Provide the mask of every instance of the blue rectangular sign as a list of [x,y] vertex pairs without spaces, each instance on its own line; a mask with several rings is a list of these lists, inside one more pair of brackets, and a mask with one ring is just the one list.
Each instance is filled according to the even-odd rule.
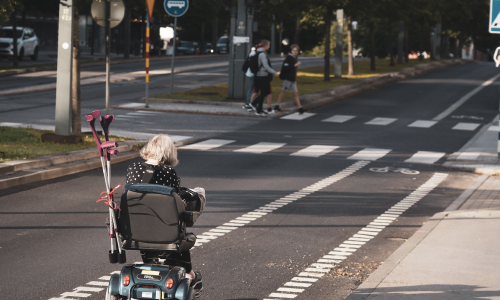
[[500,33],[500,0],[491,0],[490,5],[489,33]]

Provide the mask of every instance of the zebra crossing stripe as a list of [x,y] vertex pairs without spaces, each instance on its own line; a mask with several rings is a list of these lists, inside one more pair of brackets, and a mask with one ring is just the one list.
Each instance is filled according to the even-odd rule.
[[289,155],[295,156],[314,157],[318,157],[326,154],[333,151],[338,148],[340,148],[338,146],[334,146],[316,145],[311,145],[299,151],[295,152]]
[[322,120],[322,122],[328,122],[339,123],[343,123],[352,119],[356,117],[355,116],[345,115],[336,115],[329,118]]
[[[294,277],[288,282],[284,284],[284,287],[295,286],[302,286],[296,283],[310,282],[308,286],[304,285],[302,291],[290,291],[286,294],[282,293],[271,293],[265,300],[272,300],[288,298],[295,298],[307,288],[317,281],[326,274],[330,272],[333,268],[348,257],[343,255],[350,255],[359,249],[366,242],[362,241],[352,241],[355,236],[361,236],[368,241],[373,238],[384,228],[392,223],[397,218],[391,217],[382,217],[387,214],[394,215],[388,212],[393,208],[390,209],[375,219],[386,218],[387,224],[376,230],[367,227],[363,228],[347,240],[316,262],[307,267],[304,271],[299,273],[299,277]],[[392,207],[404,202],[411,202],[411,206],[419,201],[445,180],[448,174],[442,173],[435,173],[433,176],[409,195]],[[281,287],[276,291],[281,292],[287,291]],[[330,262],[330,264],[325,264],[325,262]],[[319,277],[317,278],[309,278],[311,277]],[[399,215],[405,211],[402,211]]]
[[235,140],[228,140],[214,139],[211,139],[181,147],[180,146],[181,149],[202,150],[210,150],[216,148],[235,142]]
[[300,121],[313,116],[315,115],[315,113],[311,113],[305,112],[301,114],[297,112],[283,117],[281,117],[281,119],[290,120],[296,120]]
[[[243,227],[260,217],[263,216],[304,197],[312,193],[320,190],[353,174],[371,162],[368,161],[358,161],[347,168],[333,175],[323,179],[299,191],[274,201],[262,207],[258,208],[253,211],[248,212],[220,226],[216,229],[212,229],[206,232],[200,234],[193,248],[203,245],[239,228]],[[286,201],[280,202],[277,204],[276,202],[286,198]],[[212,238],[207,238],[206,235],[211,235]],[[248,218],[250,217],[247,216],[257,216]]]
[[439,152],[419,151],[410,158],[404,161],[410,163],[414,163],[431,164],[435,163],[437,161],[447,153]]
[[367,125],[376,125],[383,126],[388,125],[392,123],[398,119],[392,118],[375,118],[365,123]]
[[459,130],[472,131],[476,129],[476,128],[481,125],[478,123],[468,123],[463,122],[459,123],[452,128],[452,130]]
[[390,152],[391,151],[393,150],[389,149],[384,149],[370,148],[366,148],[349,157],[346,159],[361,160],[365,160],[374,161],[384,156]]
[[437,122],[437,121],[419,120],[418,120],[407,126],[410,127],[425,128],[429,128],[436,124]]
[[277,149],[287,144],[283,143],[272,143],[263,142],[253,145],[240,149],[234,150],[234,152],[254,153],[258,154],[271,151]]

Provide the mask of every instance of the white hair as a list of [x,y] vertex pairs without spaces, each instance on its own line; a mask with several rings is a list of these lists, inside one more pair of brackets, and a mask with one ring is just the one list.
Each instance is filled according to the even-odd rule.
[[173,167],[178,164],[177,154],[177,150],[174,144],[168,135],[160,134],[155,136],[141,149],[140,153],[141,157],[148,161],[150,159],[158,161],[164,165]]

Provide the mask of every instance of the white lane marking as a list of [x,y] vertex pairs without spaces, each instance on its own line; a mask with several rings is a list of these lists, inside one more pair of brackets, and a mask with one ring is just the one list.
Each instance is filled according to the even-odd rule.
[[108,286],[109,284],[109,282],[105,281],[90,281],[92,282],[88,282],[87,285],[105,286]]
[[103,276],[98,279],[100,280],[109,281],[111,278],[111,276]]
[[[353,245],[349,244],[352,237],[351,237],[322,258],[317,260],[317,262],[312,264],[305,269],[305,272],[302,272],[298,275],[313,272],[317,269],[321,269],[325,274],[329,272],[338,264],[348,257],[345,256],[337,256],[336,259],[324,259],[327,258],[332,258],[338,254],[336,253],[346,253],[351,254],[361,247],[360,245]],[[413,204],[417,202],[427,195],[442,182],[443,182],[449,174],[441,173],[434,173],[434,175],[409,195],[395,205],[393,207],[402,202],[408,202],[409,198]],[[352,236],[371,234],[366,239],[373,239],[381,230],[381,229],[375,232],[368,228],[366,226]],[[283,285],[286,286],[294,286],[294,282],[315,282],[319,279],[312,278],[295,277]],[[275,293],[271,293],[266,299],[270,300],[274,300],[284,297]],[[392,217],[387,217],[391,219],[387,226],[396,219]],[[383,214],[375,219],[376,220],[380,218],[388,212],[384,212]],[[331,262],[331,264],[322,264],[325,262]],[[303,287],[310,287],[312,284],[308,285]]]
[[432,163],[434,163],[444,156],[447,153],[439,152],[419,151],[410,158],[404,161],[410,163],[434,164]]
[[377,125],[384,126],[392,123],[398,119],[392,118],[375,118],[370,121],[365,123],[367,125]]
[[75,288],[75,291],[77,292],[81,291],[88,292],[99,292],[104,290],[104,288],[87,287],[79,287]]
[[125,114],[128,116],[141,117],[147,116],[151,116],[151,114],[149,113],[133,112]]
[[85,298],[91,296],[92,294],[85,293],[71,292],[66,292],[62,294],[61,295],[61,296],[66,297],[80,297]]
[[368,160],[373,161],[378,159],[384,156],[391,151],[393,150],[389,149],[384,149],[370,148],[366,148],[349,157],[346,159],[363,160]]
[[478,123],[468,123],[463,122],[459,123],[452,128],[452,130],[461,130],[472,131],[476,129],[476,128],[481,125]]
[[492,131],[499,132],[500,130],[500,126],[496,125],[493,125],[489,127],[488,130],[488,131]]
[[273,293],[269,296],[271,297],[286,298],[294,298],[298,295],[292,294],[277,293]]
[[[243,214],[243,215],[232,220],[224,224],[224,226],[233,226],[232,229],[223,230],[219,229],[211,229],[212,232],[222,232],[227,233],[242,227],[254,221],[243,221],[238,219],[246,215],[257,214],[263,214],[270,213],[279,208],[302,198],[312,193],[320,190],[351,175],[371,162],[366,161],[359,161],[340,172],[319,181],[314,184],[304,188],[301,190],[284,197],[288,198],[286,202],[282,202],[278,205],[274,204],[268,204],[264,206]],[[195,247],[205,244],[215,239],[206,239],[201,242],[197,240]],[[203,233],[200,236],[207,234]],[[325,182],[329,184],[324,185]],[[238,222],[247,222],[245,223],[240,223]],[[310,190],[307,192],[304,190]],[[287,197],[294,197],[290,198]]]
[[235,140],[228,140],[214,139],[211,139],[181,147],[179,148],[183,149],[202,150],[210,150],[216,148],[235,142]]
[[437,121],[419,120],[418,120],[407,126],[410,127],[427,128],[429,128],[436,124],[437,122]]
[[281,118],[281,119],[292,120],[303,120],[307,118],[311,117],[315,115],[315,113],[311,113],[305,112],[301,114],[300,114],[298,112],[282,117]]
[[234,150],[234,152],[257,153],[255,154],[258,154],[268,152],[284,146],[285,145],[287,144],[283,143],[275,143],[261,142],[254,145],[249,146],[241,149]]
[[154,115],[152,114],[162,114],[162,112],[154,111],[147,111],[139,110],[136,112],[141,113]]
[[311,145],[299,151],[295,152],[289,155],[295,156],[316,157],[318,157],[326,154],[333,151],[338,148],[340,147],[336,146],[316,145]]
[[168,135],[173,142],[183,141],[184,140],[192,138],[192,136],[173,135]]
[[336,115],[329,118],[322,120],[322,122],[328,122],[339,123],[343,123],[352,119],[356,117],[355,116],[345,115]]
[[433,119],[435,121],[440,121],[445,118],[459,107],[465,102],[485,87],[489,85],[494,82],[494,81],[500,77],[500,73],[481,84],[481,86],[477,87],[473,90],[465,95],[461,98],[459,100]]
[[119,105],[119,107],[138,107],[143,106],[146,104],[138,103],[127,103],[125,104]]

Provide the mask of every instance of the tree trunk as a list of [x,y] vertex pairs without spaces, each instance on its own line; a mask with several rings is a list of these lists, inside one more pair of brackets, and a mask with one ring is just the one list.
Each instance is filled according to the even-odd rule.
[[72,131],[72,135],[81,135],[81,109],[80,86],[80,58],[79,35],[79,16],[77,0],[73,0],[73,46],[72,69]]
[[13,66],[17,67],[18,65],[18,52],[17,29],[16,12],[15,9],[13,13],[12,11],[11,18],[13,31]]
[[429,36],[430,48],[429,52],[430,54],[430,58],[431,60],[435,60],[436,52],[438,51],[433,51],[434,49],[438,50],[435,48],[433,36],[433,32],[432,27],[430,27]]
[[455,40],[455,53],[454,58],[457,59],[462,58],[460,57],[461,55],[460,40],[461,39],[457,38]]
[[389,46],[390,61],[390,65],[388,65],[392,67],[395,66],[394,56],[394,45],[393,30],[392,25],[393,27],[393,23],[390,19],[388,22]]
[[[301,20],[301,16],[299,14],[296,18],[296,26],[295,30],[294,43],[298,45],[299,45],[300,39]],[[282,29],[280,26],[280,30],[282,31]],[[281,41],[280,42],[281,44]]]
[[405,63],[407,63],[409,62],[409,58],[408,57],[410,49],[409,46],[408,28],[408,22],[405,22],[404,43],[405,46],[404,47]]
[[325,18],[325,51],[324,62],[325,60],[324,69],[324,81],[330,81],[330,53],[331,31],[331,27],[333,10],[329,9],[328,7],[327,10]]
[[420,61],[423,60],[424,44],[424,17],[422,17],[421,20],[421,25],[420,40],[419,53],[420,51],[419,59]]
[[348,52],[348,76],[352,76],[354,75],[353,62],[353,53],[352,34],[352,17],[349,15],[347,18],[347,24]]
[[371,71],[375,71],[376,70],[375,61],[375,24],[373,20],[370,24],[370,35],[371,39],[370,56],[370,69]]

